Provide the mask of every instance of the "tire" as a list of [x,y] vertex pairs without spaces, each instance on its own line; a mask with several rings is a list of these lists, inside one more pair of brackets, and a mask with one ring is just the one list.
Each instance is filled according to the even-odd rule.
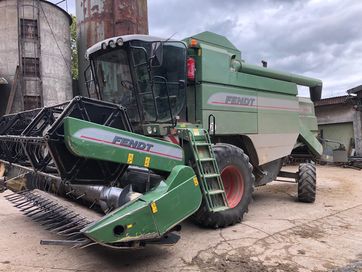
[[300,202],[309,203],[313,203],[315,202],[316,194],[316,169],[314,164],[310,163],[303,163],[299,165],[298,178],[298,199]]
[[243,150],[235,146],[227,144],[218,144],[212,147],[221,175],[229,203],[230,209],[219,212],[209,212],[204,199],[198,211],[194,215],[194,221],[200,225],[213,228],[221,228],[241,222],[245,213],[248,212],[248,206],[252,198],[252,194],[254,187],[255,176],[252,173],[253,167],[249,162],[249,158],[243,151]]

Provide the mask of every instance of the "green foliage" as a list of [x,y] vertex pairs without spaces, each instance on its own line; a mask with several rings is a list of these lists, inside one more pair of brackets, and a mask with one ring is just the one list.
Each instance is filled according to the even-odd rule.
[[72,15],[72,24],[70,28],[71,38],[71,54],[72,68],[71,66],[72,72],[72,78],[74,79],[78,79],[78,73],[79,75],[78,66],[78,61],[77,42],[77,23],[76,16]]

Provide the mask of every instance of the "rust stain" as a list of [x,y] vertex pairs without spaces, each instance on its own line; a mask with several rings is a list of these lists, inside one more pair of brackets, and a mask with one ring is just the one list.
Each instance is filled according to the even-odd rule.
[[115,36],[131,34],[148,34],[147,0],[81,0],[81,5],[83,18],[78,18],[78,26],[83,30],[82,32],[87,36],[82,39],[86,43],[85,47],[87,48],[101,40]]

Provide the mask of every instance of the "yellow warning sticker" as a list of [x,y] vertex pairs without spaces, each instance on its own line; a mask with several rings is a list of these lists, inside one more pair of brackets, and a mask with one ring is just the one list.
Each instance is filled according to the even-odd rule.
[[196,175],[193,179],[194,185],[197,186],[199,185],[199,183],[197,178]]
[[134,154],[130,153],[128,155],[127,164],[132,164],[134,159]]
[[200,133],[199,129],[193,129],[193,132],[195,136],[199,136],[200,134]]
[[151,205],[151,210],[153,214],[154,212],[154,214],[158,212],[158,208],[157,207],[156,202],[152,202]]
[[150,165],[151,158],[149,157],[145,157],[144,166],[145,167],[149,167]]
[[133,227],[133,224],[128,224],[127,227],[127,229],[129,229]]

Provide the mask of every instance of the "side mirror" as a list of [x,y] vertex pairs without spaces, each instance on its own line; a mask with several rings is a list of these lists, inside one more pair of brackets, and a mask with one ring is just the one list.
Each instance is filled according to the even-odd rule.
[[158,67],[162,65],[163,59],[163,43],[161,42],[153,42],[151,48],[151,59],[150,64],[151,62],[151,67]]

